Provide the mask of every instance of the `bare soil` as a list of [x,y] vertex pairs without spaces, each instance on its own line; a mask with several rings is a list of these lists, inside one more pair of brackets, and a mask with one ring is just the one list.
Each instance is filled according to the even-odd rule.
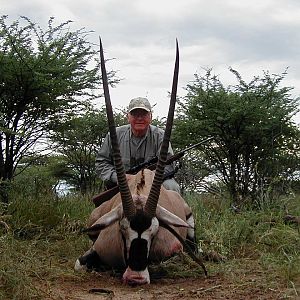
[[272,284],[273,288],[268,285],[260,272],[256,273],[252,273],[237,279],[230,280],[225,278],[221,275],[207,276],[209,277],[201,276],[194,278],[184,279],[180,278],[174,279],[161,278],[152,280],[151,284],[147,285],[133,287],[122,284],[120,277],[112,276],[110,272],[96,273],[93,272],[88,274],[79,282],[71,279],[53,283],[52,281],[51,286],[44,287],[45,294],[49,295],[44,299],[85,300],[118,299],[128,300],[143,299],[227,299],[262,299],[300,299],[295,296],[288,296],[288,290],[278,283]]

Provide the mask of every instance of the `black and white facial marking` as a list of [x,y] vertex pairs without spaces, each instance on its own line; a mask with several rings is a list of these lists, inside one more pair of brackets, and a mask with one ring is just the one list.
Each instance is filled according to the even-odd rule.
[[148,257],[151,245],[152,239],[157,232],[159,227],[159,223],[156,217],[150,218],[141,211],[138,211],[134,218],[129,222],[127,218],[123,218],[120,222],[120,226],[121,232],[125,241],[126,253],[126,257],[127,263],[131,270],[136,271],[142,271],[146,269],[148,264]]

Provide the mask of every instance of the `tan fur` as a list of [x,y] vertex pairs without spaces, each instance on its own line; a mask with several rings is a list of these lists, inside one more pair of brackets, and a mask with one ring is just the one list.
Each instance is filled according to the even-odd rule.
[[[117,221],[116,223],[101,231],[93,247],[97,252],[103,262],[113,267],[124,267],[125,265],[123,243],[119,229],[119,225]],[[160,227],[158,232],[154,239],[151,247],[149,257],[150,261],[159,261],[173,254],[174,250],[178,250],[179,241],[168,231],[165,229]],[[128,184],[134,201],[142,202],[142,206],[144,205],[150,190],[154,176],[154,172],[146,169],[129,178]],[[190,209],[182,197],[177,193],[173,191],[167,190],[162,186],[158,204],[179,217],[186,222],[186,215],[189,215],[191,211]],[[104,203],[100,206],[94,209],[88,221],[88,226],[90,226],[102,216],[120,204],[121,202],[120,194],[119,193],[110,200]],[[187,228],[174,228],[185,239],[187,232]]]

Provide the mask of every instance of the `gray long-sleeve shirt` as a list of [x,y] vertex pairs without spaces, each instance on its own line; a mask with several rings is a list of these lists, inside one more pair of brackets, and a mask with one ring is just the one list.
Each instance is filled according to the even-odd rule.
[[[125,125],[116,128],[118,141],[119,142],[121,155],[125,171],[128,171],[132,167],[140,163],[159,155],[160,147],[163,139],[164,131],[156,126],[150,125],[147,133],[144,137],[140,138],[135,137],[131,132],[131,125]],[[99,177],[104,181],[118,182],[113,161],[111,147],[110,135],[108,133],[96,158],[96,171]],[[165,166],[165,172],[170,172],[174,170],[173,164]],[[169,146],[168,153],[168,157],[174,154],[170,144]]]

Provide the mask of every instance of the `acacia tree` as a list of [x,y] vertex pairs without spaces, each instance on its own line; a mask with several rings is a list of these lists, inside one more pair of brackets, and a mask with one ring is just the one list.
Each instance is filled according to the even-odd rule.
[[[56,120],[51,131],[51,139],[56,152],[59,154],[60,160],[57,166],[57,172],[56,177],[65,180],[83,194],[90,193],[96,193],[101,190],[102,182],[98,178],[95,169],[95,157],[98,150],[99,150],[108,131],[106,109],[104,106],[99,109],[95,109],[89,108],[86,112],[79,115],[75,115],[71,116],[67,119],[61,120]],[[128,123],[126,116],[127,108],[121,108],[113,113],[116,126],[120,126]],[[163,127],[163,120],[154,119],[152,123]],[[54,168],[54,173],[56,173]]]
[[[51,120],[61,117],[70,112],[82,109],[87,101],[99,96],[92,91],[99,88],[97,53],[86,39],[88,32],[83,29],[72,31],[69,28],[71,20],[55,26],[53,17],[49,19],[47,28],[44,30],[39,26],[26,17],[22,17],[11,24],[7,24],[7,16],[1,16],[0,21],[0,160],[0,184],[13,179],[18,163],[32,151],[36,143],[47,136],[48,126]],[[115,73],[110,71],[109,76],[111,83]]]
[[[75,186],[83,194],[90,192],[94,193],[99,190],[97,175],[95,171],[95,156],[101,145],[108,131],[106,112],[105,107],[100,108],[102,109],[95,110],[90,109],[84,114],[80,115],[75,115],[67,120],[57,120],[51,134],[51,140],[53,141],[56,152],[62,155],[67,171],[61,179],[65,179],[69,183]],[[117,126],[126,123],[123,113],[115,113],[115,121]]]
[[226,186],[234,203],[240,204],[247,199],[254,200],[260,191],[265,191],[276,178],[286,178],[294,172],[299,169],[299,129],[292,120],[293,115],[297,112],[297,99],[293,99],[290,94],[291,87],[282,87],[282,81],[286,74],[276,75],[270,75],[266,71],[262,77],[256,77],[247,84],[237,71],[230,69],[238,81],[237,85],[225,88],[218,77],[214,76],[210,70],[203,76],[196,75],[193,83],[187,86],[187,95],[181,103],[174,132],[174,139],[177,145],[184,146],[196,142],[202,138],[213,137],[209,147],[204,147],[202,152],[207,166],[212,168],[212,172],[221,179]]

